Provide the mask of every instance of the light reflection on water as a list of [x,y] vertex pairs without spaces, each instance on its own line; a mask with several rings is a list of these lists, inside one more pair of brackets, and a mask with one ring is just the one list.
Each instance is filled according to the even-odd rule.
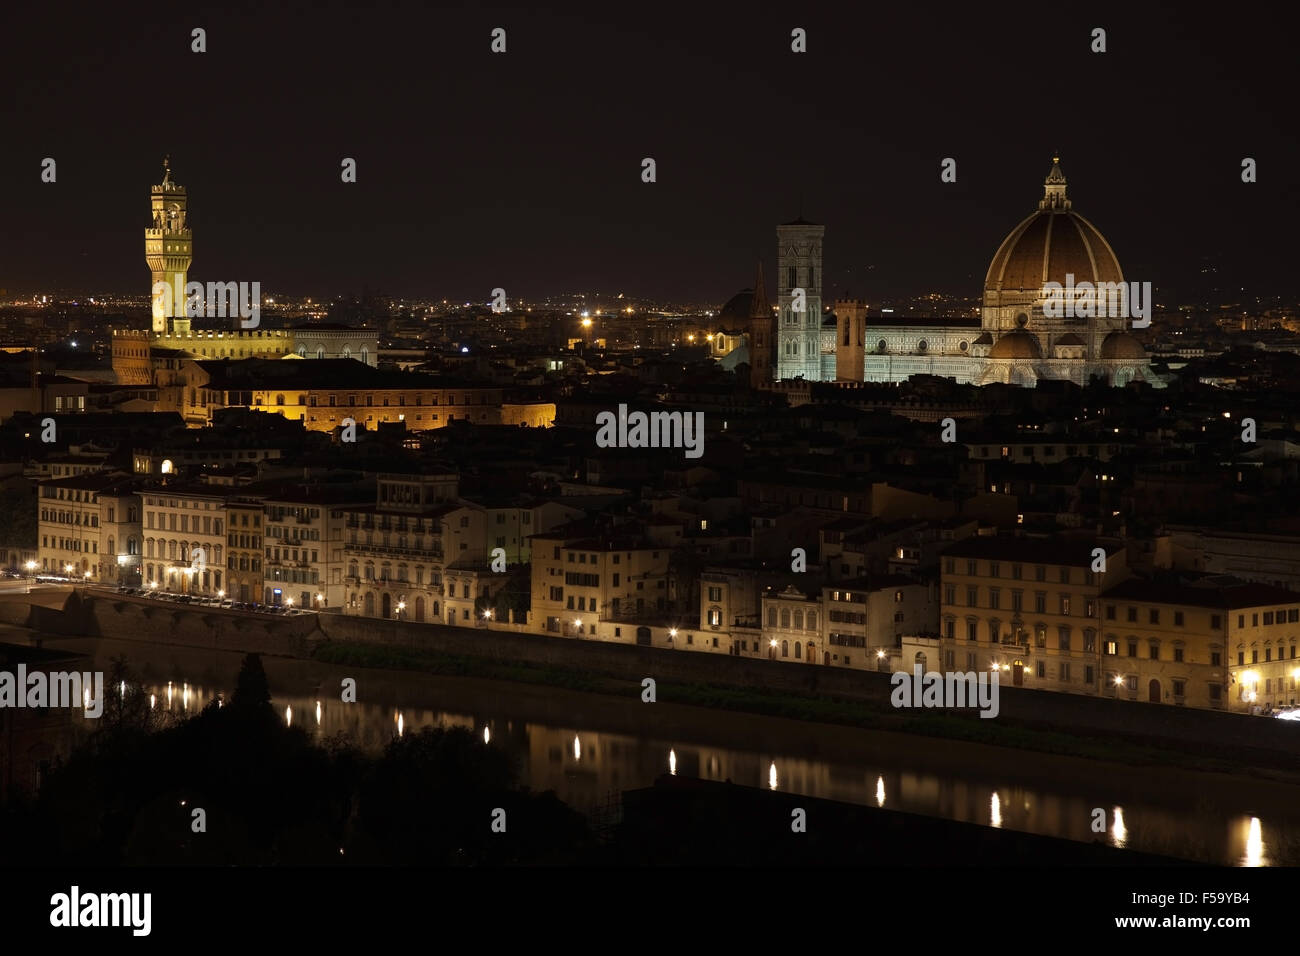
[[[1300,856],[1257,816],[1170,808],[1154,803],[1110,806],[1102,832],[1095,832],[1095,802],[1078,795],[916,771],[867,761],[855,764],[806,759],[784,754],[697,745],[499,717],[484,717],[388,703],[348,703],[272,692],[276,703],[285,703],[284,718],[290,724],[294,710],[315,712],[316,722],[298,726],[320,739],[344,735],[362,750],[377,754],[395,737],[426,727],[463,727],[517,759],[522,783],[538,791],[553,789],[563,801],[581,810],[597,805],[615,792],[650,785],[666,769],[673,774],[778,790],[821,798],[884,807],[941,818],[1173,856],[1239,866],[1295,865]],[[186,682],[186,706],[167,683],[165,706],[179,715],[195,713],[219,692]],[[143,689],[161,702],[164,687],[148,685]]]

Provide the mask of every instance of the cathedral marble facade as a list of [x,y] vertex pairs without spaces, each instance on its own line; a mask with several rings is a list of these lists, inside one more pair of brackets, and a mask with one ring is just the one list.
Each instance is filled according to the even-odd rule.
[[[776,380],[899,382],[918,374],[950,377],[963,384],[1004,383],[1032,387],[1040,380],[1067,380],[1083,385],[1096,375],[1115,386],[1142,380],[1160,388],[1141,342],[1128,331],[1130,319],[1099,291],[1125,283],[1116,254],[1095,226],[1073,210],[1059,162],[1054,159],[1038,208],[1016,226],[997,249],[986,275],[979,318],[939,319],[869,316],[866,302],[838,299],[830,313],[822,310],[822,247],[825,227],[801,219],[778,226],[778,307],[772,366]],[[1064,314],[1051,302],[1053,283],[1081,288],[1083,293]]]

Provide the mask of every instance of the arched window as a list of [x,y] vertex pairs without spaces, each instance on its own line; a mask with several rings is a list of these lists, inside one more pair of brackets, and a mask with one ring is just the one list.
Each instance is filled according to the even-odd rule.
[[922,673],[925,672],[927,664],[927,656],[922,652],[917,652],[915,656],[915,664],[920,668]]
[[803,630],[803,614],[802,610],[795,610],[793,617],[793,625],[794,629]]
[[795,643],[795,659],[802,659],[802,646],[801,642],[797,641]]
[[362,363],[367,363],[368,359],[368,349],[364,346],[360,349],[359,358]]
[[351,349],[349,345],[345,345],[342,350],[342,358],[351,358]]
[[285,399],[283,394],[277,394],[276,398],[276,402],[277,406],[283,406],[285,403]]
[[777,623],[777,611],[775,607],[769,606],[768,611],[767,619],[768,626],[775,627]]
[[323,359],[325,356],[325,350],[323,346],[318,346],[316,353],[317,359]]
[[783,640],[781,646],[782,657],[784,658],[789,656],[789,640]]

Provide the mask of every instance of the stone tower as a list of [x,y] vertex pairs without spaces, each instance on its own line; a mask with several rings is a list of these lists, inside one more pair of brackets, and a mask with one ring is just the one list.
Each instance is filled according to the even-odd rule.
[[[778,275],[779,323],[776,340],[777,378],[785,380],[802,376],[807,381],[821,380],[821,350],[820,335],[822,319],[821,301],[823,225],[810,223],[802,219],[778,226]],[[804,290],[804,311],[794,311],[796,289]]]
[[[192,260],[192,234],[187,222],[187,190],[170,180],[169,157],[164,160],[164,175],[162,183],[151,187],[151,222],[145,233],[146,258],[152,273],[151,291],[153,306],[152,331],[158,335],[173,331],[184,334],[190,330],[185,307],[185,291],[188,270]],[[158,294],[158,283],[164,283],[172,291],[168,297]]]
[[867,301],[859,299],[839,299],[833,304],[837,319],[835,356],[836,360],[836,380],[859,382],[865,380],[865,326]]
[[758,265],[748,324],[750,344],[750,378],[751,388],[769,388],[773,380],[772,356],[773,338],[772,334],[773,320],[771,309],[766,295],[765,280],[761,260]]

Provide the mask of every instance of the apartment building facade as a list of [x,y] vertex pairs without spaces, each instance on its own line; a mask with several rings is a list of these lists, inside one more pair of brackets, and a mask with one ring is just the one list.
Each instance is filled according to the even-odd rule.
[[1100,606],[1102,592],[1128,576],[1125,552],[1116,540],[974,536],[956,543],[944,552],[941,563],[940,635],[933,645],[939,660],[930,659],[927,650],[916,651],[914,660],[902,660],[905,671],[919,663],[927,668],[966,672],[997,667],[1010,685],[1097,696],[1103,693]]
[[142,546],[140,509],[142,501],[136,491],[137,483],[121,472],[99,472],[43,481],[38,484],[38,547],[35,560],[41,572],[63,576],[90,583],[130,584],[138,582]]
[[178,593],[218,596],[225,589],[226,541],[224,504],[228,491],[220,486],[167,482],[145,486],[141,492],[143,525],[145,578],[147,587]]
[[[632,622],[665,615],[669,609],[667,583],[671,548],[651,542],[635,531],[616,534],[595,534],[591,528],[563,529],[533,535],[531,568],[532,586],[531,629],[539,633],[578,638],[599,639],[605,632],[596,626],[602,621]],[[621,632],[641,631],[620,625]]]

